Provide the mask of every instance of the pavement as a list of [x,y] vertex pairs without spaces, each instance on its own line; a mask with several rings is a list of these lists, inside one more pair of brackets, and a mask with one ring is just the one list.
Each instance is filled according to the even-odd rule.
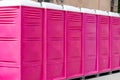
[[86,79],[89,80],[120,80],[120,73],[117,73],[113,74],[101,77],[90,79]]

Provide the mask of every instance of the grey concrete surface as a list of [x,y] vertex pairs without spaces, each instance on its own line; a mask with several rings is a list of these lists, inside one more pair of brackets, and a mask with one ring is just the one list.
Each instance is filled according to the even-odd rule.
[[115,74],[110,75],[97,78],[89,79],[86,80],[120,80],[120,73],[117,73]]

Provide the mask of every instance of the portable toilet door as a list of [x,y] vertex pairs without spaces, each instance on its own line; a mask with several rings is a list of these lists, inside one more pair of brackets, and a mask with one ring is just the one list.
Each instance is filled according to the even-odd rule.
[[82,38],[82,14],[80,12],[80,8],[75,7],[71,6],[64,5],[64,9],[66,10],[65,15],[65,30],[66,34],[65,32],[66,36],[66,48],[65,46],[66,52],[66,57],[65,55],[66,61],[66,74],[67,78],[71,78],[78,77],[82,76],[82,52],[81,47],[82,49],[81,45],[82,46],[81,42],[82,40],[81,36]]
[[45,36],[44,41],[45,39],[44,46],[44,50],[45,48],[44,53],[45,51],[44,56],[44,80],[57,80],[64,79],[65,77],[65,61],[64,54],[65,56],[64,51],[65,53],[64,44],[65,42],[64,41],[65,37],[64,39],[64,14],[63,7],[60,5],[50,3],[42,2],[43,7],[45,7],[44,13],[45,18],[44,22],[45,20],[44,31],[44,38]]
[[84,64],[83,66],[84,70],[83,68],[84,74],[85,75],[89,75],[97,73],[97,53],[95,52],[97,52],[96,48],[97,50],[96,46],[97,48],[96,43],[96,37],[97,39],[96,34],[96,17],[95,10],[85,8],[81,8],[81,12],[84,12],[82,13],[83,17],[83,21],[82,30],[83,30],[82,35],[82,52],[84,57],[83,64]]
[[109,16],[108,12],[99,10],[96,10],[97,18],[97,46],[98,60],[98,66],[97,64],[98,68],[98,71],[101,72],[106,72],[110,70],[110,43],[109,45],[110,41],[109,43],[110,36],[109,32],[110,34],[109,27],[110,27],[109,24],[110,26],[109,21]]
[[110,48],[111,52],[110,50],[111,54],[111,69],[114,70],[120,69],[120,48],[119,50],[120,46],[120,17],[118,13],[109,12],[110,18],[110,36],[111,34],[110,39]]
[[43,14],[43,9],[41,5],[40,4],[40,3],[34,1],[28,0],[28,2],[27,4],[27,0],[23,1],[25,2],[24,5],[26,2],[26,5],[31,5],[29,6],[21,6],[21,33],[22,39],[21,43],[22,45],[21,50],[21,54],[22,64],[21,64],[23,67],[21,74],[22,73],[23,80],[42,80],[43,78],[43,49],[42,51],[43,47],[42,48],[43,44],[43,17],[44,19]]
[[40,22],[42,21],[42,14],[40,8],[41,8],[40,3],[29,0],[3,0],[1,1],[0,2],[0,79],[3,80],[41,80],[42,74],[41,72],[42,64],[42,54],[41,47],[42,45],[41,38],[42,33],[41,35],[42,26]]

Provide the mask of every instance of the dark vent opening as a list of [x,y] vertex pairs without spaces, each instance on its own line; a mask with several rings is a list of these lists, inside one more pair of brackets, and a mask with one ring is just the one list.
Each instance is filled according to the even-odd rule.
[[46,2],[51,2],[51,0],[38,0],[38,2],[43,2],[41,1]]

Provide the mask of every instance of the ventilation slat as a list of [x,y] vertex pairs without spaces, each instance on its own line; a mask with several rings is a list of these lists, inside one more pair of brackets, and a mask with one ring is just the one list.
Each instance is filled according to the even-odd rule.
[[62,21],[64,20],[64,13],[60,11],[48,10],[48,15],[47,13],[48,16],[48,20],[56,20],[59,21],[57,20]]

